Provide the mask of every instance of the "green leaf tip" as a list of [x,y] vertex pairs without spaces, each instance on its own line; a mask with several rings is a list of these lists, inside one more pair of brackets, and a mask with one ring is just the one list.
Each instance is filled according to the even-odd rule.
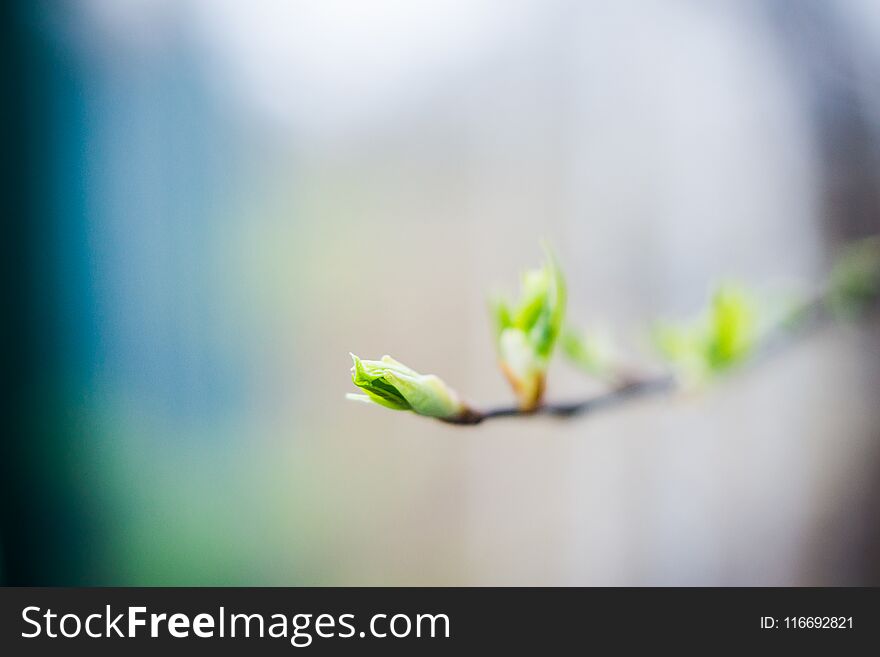
[[492,307],[497,347],[501,366],[519,399],[520,407],[526,410],[534,409],[539,405],[542,398],[547,367],[563,325],[566,303],[566,288],[564,278],[555,256],[549,248],[545,246],[546,260],[541,268],[526,271],[522,276],[520,296],[517,302],[509,303],[503,300],[496,300]]
[[456,392],[435,375],[422,375],[387,355],[378,360],[363,360],[351,353],[353,364],[351,371],[353,383],[366,394],[348,394],[347,398],[356,401],[376,404],[394,410],[412,411],[417,414],[444,419],[450,419],[461,415],[468,409],[460,400]]
[[739,286],[727,284],[718,288],[712,298],[710,314],[710,325],[707,344],[709,365],[715,371],[722,371],[745,360],[753,350],[757,340],[757,315],[756,304],[751,295]]

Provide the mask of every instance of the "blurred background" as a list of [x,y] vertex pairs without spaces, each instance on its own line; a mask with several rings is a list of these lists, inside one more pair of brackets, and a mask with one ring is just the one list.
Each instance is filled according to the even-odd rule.
[[[820,286],[839,244],[880,230],[880,5],[872,0],[596,2],[561,0],[346,1],[87,0],[7,4],[7,223],[3,279],[9,304],[2,324],[9,411],[0,456],[0,580],[8,584],[180,585],[880,585],[880,322],[823,329],[765,366],[737,375],[700,394],[644,402],[576,421],[502,420],[469,430],[348,403],[350,351],[371,359],[389,353],[420,371],[438,373],[478,406],[510,401],[511,395],[496,365],[486,301],[492,291],[514,292],[520,270],[541,263],[540,239],[553,243],[569,279],[569,318],[577,325],[606,327],[649,364],[644,328],[655,319],[696,313],[714,282],[731,276],[768,293]],[[550,370],[549,397],[570,400],[600,389],[558,359]]]

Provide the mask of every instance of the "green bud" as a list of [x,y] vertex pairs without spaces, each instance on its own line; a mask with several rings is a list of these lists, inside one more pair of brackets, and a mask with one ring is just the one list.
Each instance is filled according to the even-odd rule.
[[422,375],[385,354],[380,361],[362,360],[351,353],[354,364],[352,368],[352,382],[367,394],[348,394],[347,399],[376,404],[395,410],[409,410],[421,415],[445,419],[454,418],[465,413],[468,409],[460,400],[456,392],[435,375]]
[[756,304],[751,295],[738,286],[728,284],[719,287],[713,295],[708,309],[695,321],[683,324],[662,323],[656,326],[653,333],[654,342],[662,355],[679,369],[684,378],[690,381],[702,381],[714,374],[719,374],[744,361],[754,351],[759,335],[757,320]]
[[522,330],[515,328],[507,328],[502,331],[498,341],[498,348],[500,363],[503,371],[519,400],[521,408],[525,410],[532,410],[538,406],[543,395],[545,383],[547,362],[537,354],[534,348],[529,342],[527,334]]
[[742,288],[731,285],[726,285],[719,288],[714,295],[711,303],[707,344],[707,357],[712,370],[720,371],[742,362],[753,350],[757,341],[757,319],[756,305],[752,297]]
[[554,257],[548,250],[546,263],[542,268],[529,271],[523,275],[520,299],[517,303],[511,304],[497,299],[493,305],[498,353],[502,369],[515,391],[522,409],[531,410],[539,406],[543,393],[547,367],[562,327],[566,302],[566,291],[563,276]]

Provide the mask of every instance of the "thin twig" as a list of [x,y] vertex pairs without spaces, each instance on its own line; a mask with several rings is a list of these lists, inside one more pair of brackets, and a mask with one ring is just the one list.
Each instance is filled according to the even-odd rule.
[[637,398],[652,396],[672,391],[677,387],[675,378],[669,374],[629,382],[605,393],[577,402],[543,404],[533,410],[523,410],[515,406],[494,408],[484,411],[470,409],[460,416],[442,420],[447,423],[466,426],[479,424],[487,420],[506,417],[548,416],[559,418],[569,418],[612,407]]
[[[515,406],[494,408],[483,411],[469,409],[456,418],[442,419],[446,423],[469,426],[480,424],[487,420],[508,417],[548,416],[560,418],[568,418],[586,414],[620,405],[636,399],[670,393],[680,387],[679,381],[671,373],[639,379],[630,379],[605,393],[577,402],[544,404],[533,410],[522,410]],[[829,309],[829,293],[823,290],[801,306],[789,321],[781,322],[767,333],[755,348],[754,361],[759,362],[769,359],[791,344],[796,339],[802,337],[828,322],[833,316]],[[876,306],[876,298],[871,306]]]

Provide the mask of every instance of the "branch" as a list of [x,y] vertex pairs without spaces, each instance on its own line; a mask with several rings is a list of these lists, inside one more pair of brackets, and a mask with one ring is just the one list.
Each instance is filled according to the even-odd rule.
[[522,410],[517,407],[502,407],[481,411],[470,409],[459,417],[440,420],[447,423],[466,426],[479,424],[484,421],[503,417],[550,416],[560,418],[569,418],[613,407],[635,399],[657,395],[673,391],[677,386],[676,379],[670,374],[655,377],[631,381],[623,384],[607,392],[578,402],[546,404],[529,411]]
[[527,272],[524,279],[522,300],[512,305],[499,300],[494,306],[500,365],[519,398],[519,405],[478,410],[464,405],[455,391],[435,375],[422,375],[387,355],[378,361],[363,361],[353,354],[352,382],[367,394],[348,394],[347,398],[396,410],[408,410],[449,424],[471,426],[493,419],[542,415],[563,418],[585,415],[647,397],[663,395],[714,376],[770,359],[795,341],[833,319],[845,316],[858,317],[876,309],[880,296],[880,234],[850,244],[833,268],[823,289],[790,311],[765,333],[756,332],[754,301],[737,286],[719,286],[702,316],[689,324],[659,326],[656,341],[678,375],[670,373],[637,376],[609,364],[595,343],[576,337],[567,343],[567,354],[586,371],[604,378],[609,391],[577,402],[542,403],[547,361],[561,332],[566,299],[564,279],[551,253],[544,268]]
[[[533,410],[523,410],[514,406],[493,408],[482,411],[468,408],[461,416],[440,420],[446,423],[464,426],[473,426],[492,419],[511,417],[547,416],[559,418],[568,418],[584,415],[622,405],[641,398],[659,396],[673,392],[681,387],[680,381],[671,373],[644,378],[627,380],[609,391],[577,402],[544,404]],[[829,310],[830,292],[822,291],[797,309],[794,322],[782,322],[769,331],[755,348],[752,365],[770,359],[809,333],[828,323],[835,315]],[[868,305],[867,310],[873,310],[877,300],[873,298]]]

